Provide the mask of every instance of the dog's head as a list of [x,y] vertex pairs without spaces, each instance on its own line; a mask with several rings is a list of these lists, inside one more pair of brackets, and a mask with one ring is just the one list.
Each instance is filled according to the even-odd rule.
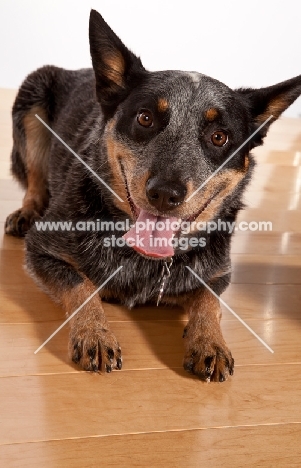
[[[217,80],[195,72],[172,71],[150,72],[145,70],[139,58],[126,48],[97,12],[92,10],[90,18],[90,46],[93,66],[95,73],[97,98],[102,108],[106,122],[105,136],[106,148],[111,171],[110,185],[123,201],[115,199],[115,205],[138,223],[150,221],[167,223],[160,232],[152,231],[142,231],[147,246],[139,250],[144,255],[160,258],[174,255],[174,249],[170,246],[151,246],[151,236],[162,236],[169,240],[174,237],[178,221],[208,222],[222,215],[226,207],[239,197],[250,176],[253,164],[249,153],[252,148],[262,143],[270,125],[301,93],[301,76],[273,86],[256,90],[250,89],[233,90]],[[127,237],[134,235],[132,229]]]

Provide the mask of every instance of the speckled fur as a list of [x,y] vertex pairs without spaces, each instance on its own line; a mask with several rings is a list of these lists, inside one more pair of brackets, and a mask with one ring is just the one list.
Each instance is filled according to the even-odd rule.
[[[110,185],[115,179],[116,190],[124,195],[125,189],[118,162],[122,157],[125,174],[132,197],[149,210],[143,184],[136,182],[146,179],[145,174],[157,174],[168,182],[179,181],[193,191],[201,185],[237,147],[241,145],[272,111],[274,116],[269,126],[301,93],[301,77],[268,88],[232,90],[217,80],[195,72],[168,71],[147,72],[137,57],[125,47],[96,11],[92,11],[90,19],[90,43],[93,69],[70,71],[50,66],[43,67],[27,77],[20,89],[13,108],[14,147],[12,153],[12,172],[28,192],[34,188],[29,176],[35,170],[42,170],[42,160],[30,158],[26,152],[28,135],[24,123],[33,109],[43,117],[48,125]],[[72,322],[70,334],[70,353],[73,360],[88,371],[121,369],[120,348],[105,319],[100,296],[117,299],[129,307],[157,300],[158,282],[163,262],[145,258],[129,247],[111,248],[103,246],[103,239],[113,232],[38,232],[34,225],[26,232],[34,218],[23,209],[7,218],[6,229],[7,234],[26,235],[26,263],[28,271],[39,285],[71,313],[122,264],[122,269],[106,286],[106,290],[87,304]],[[219,325],[220,308],[217,300],[201,286],[198,280],[186,268],[187,264],[219,295],[230,282],[230,233],[213,231],[206,239],[206,247],[175,252],[173,264],[162,302],[182,305],[190,318],[185,333],[185,352],[184,367],[201,378],[222,381],[233,372],[233,359],[223,339]],[[42,215],[44,221],[126,220],[131,212],[125,199],[123,206],[55,137],[50,136],[47,146],[47,161],[43,160],[44,191],[47,195]],[[236,154],[216,178],[188,202],[162,215],[188,218],[200,208],[212,190],[220,191],[212,204],[199,215],[199,220],[218,219],[233,222],[242,206],[242,194],[251,177],[255,162],[249,150],[262,143],[268,128],[267,124],[255,137]],[[153,128],[147,133],[137,126],[136,115],[140,108],[152,108],[156,119]],[[229,143],[222,148],[216,148],[209,142],[212,132],[222,127],[229,134]],[[37,153],[45,143],[41,138]],[[118,238],[125,233],[116,231]]]

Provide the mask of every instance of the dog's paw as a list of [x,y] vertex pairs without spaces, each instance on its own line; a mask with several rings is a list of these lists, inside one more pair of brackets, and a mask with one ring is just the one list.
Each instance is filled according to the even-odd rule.
[[36,220],[39,218],[39,214],[35,211],[25,210],[21,208],[15,211],[8,216],[6,220],[5,227],[5,233],[9,235],[20,237],[24,237],[26,233],[34,222]]
[[80,365],[85,370],[95,372],[101,371],[110,372],[115,369],[121,370],[122,364],[121,349],[114,335],[108,329],[100,328],[93,330],[84,327],[82,328],[71,329],[69,343],[69,353],[72,361]]
[[225,344],[223,339],[212,342],[209,337],[206,340],[206,336],[199,336],[193,339],[189,339],[189,336],[186,336],[184,331],[184,337],[187,341],[186,346],[187,351],[184,357],[184,369],[189,372],[196,375],[201,379],[207,381],[223,382],[227,379],[229,375],[233,375],[234,369],[234,359],[233,359],[230,351]]

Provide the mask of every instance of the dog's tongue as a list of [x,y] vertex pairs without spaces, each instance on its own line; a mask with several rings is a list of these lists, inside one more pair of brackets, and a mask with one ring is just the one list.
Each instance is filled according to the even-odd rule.
[[177,222],[177,218],[172,217],[168,218],[153,215],[144,210],[141,209],[135,224],[123,237],[132,248],[140,253],[151,257],[160,258],[172,257],[174,254],[174,250],[171,241],[173,237],[173,231],[169,224]]

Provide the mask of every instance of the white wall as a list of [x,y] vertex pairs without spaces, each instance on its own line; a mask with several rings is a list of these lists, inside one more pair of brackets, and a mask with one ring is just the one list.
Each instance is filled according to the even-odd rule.
[[[253,0],[246,2],[239,0],[189,0],[183,1],[161,0],[51,0],[0,0],[0,87],[17,88],[27,73],[44,64],[54,64],[68,68],[78,68],[90,66],[88,39],[88,21],[90,8],[96,8],[129,48],[141,56],[145,66],[151,70],[170,69],[196,70],[214,77],[232,87],[245,86],[266,86],[301,74],[301,0]],[[301,98],[285,113],[289,116],[301,116]]]

